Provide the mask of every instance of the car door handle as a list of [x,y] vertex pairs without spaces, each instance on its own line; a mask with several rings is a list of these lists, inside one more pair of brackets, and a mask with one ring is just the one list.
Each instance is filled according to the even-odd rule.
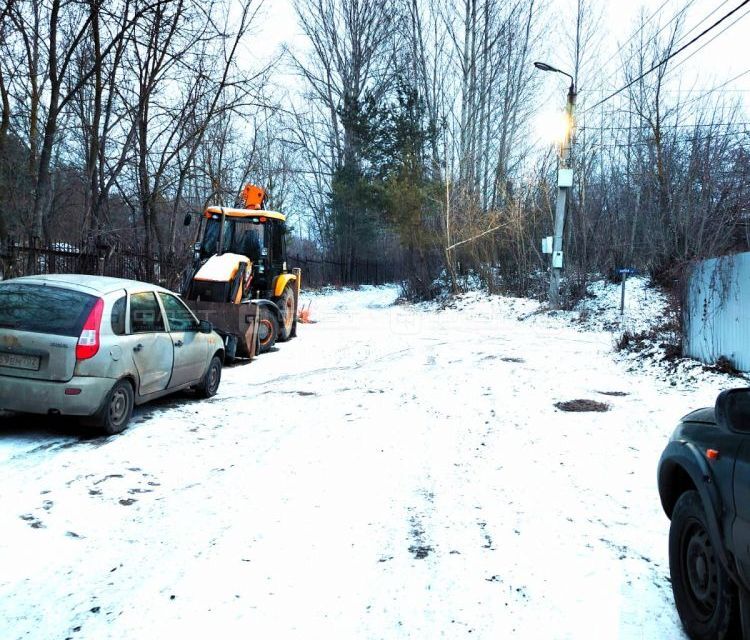
[[183,346],[183,341],[181,340],[177,340],[179,341],[175,342],[175,347],[179,347]]
[[133,349],[134,352],[139,352],[143,349],[143,345],[139,343]]

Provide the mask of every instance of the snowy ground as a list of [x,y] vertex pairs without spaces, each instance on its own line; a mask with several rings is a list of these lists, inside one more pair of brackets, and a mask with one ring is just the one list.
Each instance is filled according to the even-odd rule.
[[[217,397],[205,402],[182,396],[143,407],[124,435],[83,441],[68,424],[43,419],[0,417],[0,638],[273,638],[417,638],[682,639],[667,577],[667,520],[660,509],[655,480],[656,461],[678,418],[692,408],[710,405],[726,379],[717,377],[676,385],[627,369],[631,364],[613,356],[611,332],[586,331],[567,317],[536,314],[536,302],[503,298],[463,297],[451,308],[395,306],[396,288],[367,289],[310,296],[315,324],[299,326],[299,338],[248,365],[228,368]],[[580,397],[610,403],[608,413],[562,413],[553,403]]]

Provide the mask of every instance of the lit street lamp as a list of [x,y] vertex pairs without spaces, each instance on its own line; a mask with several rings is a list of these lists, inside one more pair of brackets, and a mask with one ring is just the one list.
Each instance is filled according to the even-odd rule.
[[549,291],[549,303],[551,308],[558,308],[560,303],[559,296],[559,288],[563,265],[563,239],[568,191],[572,188],[572,170],[570,166],[570,149],[574,125],[574,113],[576,94],[574,79],[571,75],[544,62],[534,62],[534,66],[541,71],[545,71],[559,73],[570,78],[570,85],[567,98],[566,112],[568,125],[561,145],[558,172],[558,191],[555,215],[551,272]]

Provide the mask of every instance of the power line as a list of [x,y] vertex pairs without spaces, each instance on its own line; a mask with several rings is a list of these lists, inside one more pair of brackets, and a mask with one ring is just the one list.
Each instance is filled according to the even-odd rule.
[[743,7],[750,3],[750,0],[744,0],[740,4],[692,39],[662,60],[636,78],[585,110],[583,114],[597,107],[629,88],[649,74],[661,67],[665,64],[718,26],[733,15]]
[[[747,69],[714,88],[704,93],[682,103],[683,107],[693,103],[699,100],[703,99],[712,93],[716,92],[721,90],[729,84],[733,82],[746,75],[750,74],[750,69]],[[736,90],[739,91],[747,91],[745,90]]]
[[[704,141],[750,135],[750,131],[736,131],[736,132],[709,134],[701,136],[691,136],[681,137],[676,140],[677,143]],[[597,143],[592,143],[592,147],[597,149],[606,148],[629,148],[647,146],[652,146],[656,142],[652,139],[648,140],[643,140],[627,142]]]
[[[644,43],[641,44],[641,50],[654,40],[670,25],[680,18],[696,0],[689,0],[688,4],[682,8],[670,19],[652,36]],[[630,43],[651,21],[662,10],[669,0],[666,0],[636,31],[624,44],[619,46],[618,51],[624,51],[626,45]],[[604,86],[608,80],[615,77],[620,71],[624,70],[629,61],[634,57],[635,52],[626,58],[618,68],[605,79],[603,85],[599,88],[604,90]],[[726,4],[729,0],[725,0],[722,4]],[[709,16],[700,21],[699,24]]]
[[[747,89],[743,88],[724,89],[707,87],[701,87],[699,88],[694,87],[690,88],[666,89],[661,89],[659,93],[666,94],[689,94],[700,93],[701,96],[713,93],[746,93],[750,92],[750,88]],[[600,89],[582,89],[577,92],[579,96],[584,93],[592,93],[596,91],[600,91]],[[749,72],[744,72],[744,74]]]
[[[681,35],[679,39],[675,42],[674,46],[678,46],[683,42],[704,23],[722,7],[727,4],[728,4],[729,0],[724,0],[722,2],[701,19],[690,29],[685,33]],[[686,12],[688,8],[692,5],[694,0],[693,0],[685,6],[653,36],[643,45],[643,48],[656,39],[669,25]],[[618,69],[623,71],[627,63],[627,61]],[[634,56],[630,56],[631,60]]]
[[702,88],[698,89],[694,88],[692,89],[684,89],[662,90],[662,93],[695,93],[697,92],[703,94],[699,97],[714,93],[745,93],[750,92],[750,89],[722,89]]
[[681,66],[700,51],[710,44],[735,24],[750,13],[750,9],[739,16],[732,22],[726,26],[709,40],[703,44],[684,59],[677,63],[670,71],[674,71]]
[[688,37],[692,33],[697,29],[698,29],[700,25],[706,21],[720,9],[729,2],[729,0],[725,0],[717,6],[710,12],[695,24],[688,32],[681,36],[680,41],[682,41]]
[[[685,33],[680,36],[674,46],[678,47],[695,31],[705,22],[720,9],[730,0],[724,0],[722,3],[715,7],[707,14],[699,20]],[[704,47],[712,42],[735,23],[731,23],[707,42],[692,53],[686,58],[677,63],[672,69],[673,71],[688,60]],[[656,34],[646,42],[646,46],[650,42],[654,41],[674,20],[674,18],[655,33]],[[683,7],[675,17],[676,18],[689,9],[692,2]],[[741,21],[745,14],[736,19]],[[624,63],[620,69],[625,69]]]
[[[724,127],[750,127],[750,122],[725,122],[723,123],[702,123],[684,124],[662,125],[661,129],[689,128]],[[594,125],[595,126],[582,126],[577,130],[582,131],[590,130],[593,131],[607,131],[620,130],[624,131],[631,130],[641,130],[649,128],[648,125],[620,126],[621,125],[606,126],[602,127]]]
[[[642,23],[640,27],[619,47],[621,50],[635,38],[663,9],[669,2],[671,0],[665,0],[654,12],[646,21]],[[670,22],[674,20],[675,16],[670,21]]]

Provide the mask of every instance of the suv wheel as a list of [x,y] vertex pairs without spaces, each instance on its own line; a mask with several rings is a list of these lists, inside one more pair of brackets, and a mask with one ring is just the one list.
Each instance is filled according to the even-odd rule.
[[720,561],[710,538],[706,517],[701,499],[697,491],[692,490],[683,493],[676,503],[672,516],[669,537],[669,558],[671,579],[675,603],[683,625],[692,640],[724,640],[736,622],[736,590]]

